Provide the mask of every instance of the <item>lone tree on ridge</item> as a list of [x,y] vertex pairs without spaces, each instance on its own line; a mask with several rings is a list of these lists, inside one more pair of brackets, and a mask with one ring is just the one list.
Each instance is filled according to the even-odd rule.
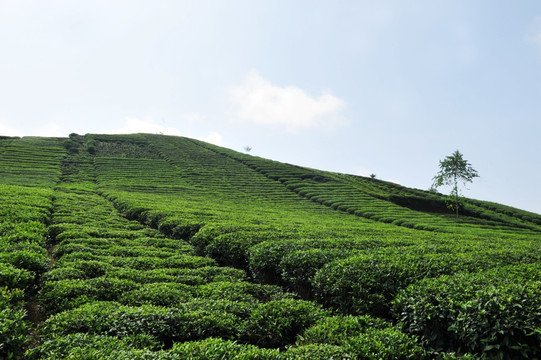
[[469,164],[467,160],[463,159],[463,156],[457,149],[451,156],[447,156],[444,160],[441,160],[439,165],[440,169],[437,175],[433,179],[434,182],[431,188],[435,189],[440,186],[444,185],[453,186],[450,195],[453,199],[453,201],[450,207],[456,211],[457,219],[459,208],[460,200],[459,183],[465,186],[467,182],[472,182],[474,178],[479,176],[476,170],[472,168],[471,164]]

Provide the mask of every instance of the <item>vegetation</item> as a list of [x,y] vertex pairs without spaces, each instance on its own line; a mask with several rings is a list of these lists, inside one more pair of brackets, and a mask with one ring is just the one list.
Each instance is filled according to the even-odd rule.
[[326,172],[267,160],[187,138],[152,135],[71,135],[67,138],[0,138],[0,303],[0,358],[63,359],[501,359],[537,358],[541,356],[540,271],[541,216],[495,203],[464,199],[459,220],[446,210],[447,197],[370,178]]

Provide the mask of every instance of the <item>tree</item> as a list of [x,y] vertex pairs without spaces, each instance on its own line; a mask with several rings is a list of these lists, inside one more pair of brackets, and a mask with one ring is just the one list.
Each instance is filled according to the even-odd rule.
[[437,189],[439,186],[446,185],[453,187],[450,194],[453,200],[451,204],[451,208],[456,211],[456,215],[458,219],[458,214],[460,202],[459,184],[466,185],[466,183],[474,181],[472,180],[479,176],[476,170],[469,164],[467,160],[463,159],[463,155],[457,150],[451,156],[447,156],[444,160],[441,160],[439,165],[440,169],[437,175],[433,179],[434,182],[432,186],[433,189]]

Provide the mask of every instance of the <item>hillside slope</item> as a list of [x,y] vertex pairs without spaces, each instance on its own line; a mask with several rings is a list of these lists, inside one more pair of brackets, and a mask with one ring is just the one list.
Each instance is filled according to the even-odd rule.
[[[231,358],[315,359],[342,358],[477,358],[530,358],[538,356],[541,345],[541,278],[541,215],[489,202],[467,199],[458,220],[447,210],[445,196],[364,177],[327,172],[263,159],[188,138],[145,134],[125,135],[72,134],[69,138],[0,138],[0,194],[2,198],[0,284],[4,288],[0,302],[0,326],[6,335],[0,356],[21,355],[24,347],[31,347],[29,358],[77,358],[77,354],[108,353],[109,358],[170,358],[212,351],[216,359],[229,352]],[[23,320],[29,315],[41,327],[32,345],[25,335],[34,330]]]

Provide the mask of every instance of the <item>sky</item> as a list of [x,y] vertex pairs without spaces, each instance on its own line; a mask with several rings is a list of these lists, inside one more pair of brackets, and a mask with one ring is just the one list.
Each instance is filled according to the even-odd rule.
[[293,164],[337,172],[376,177],[413,188],[428,189],[439,169],[438,162],[458,149],[481,176],[463,190],[465,196],[509,205],[541,214],[541,2],[534,0],[515,1],[423,0],[414,1],[222,0],[0,0],[0,135],[23,136],[67,136],[71,133],[160,133],[195,138],[240,151],[250,145],[250,154]]

